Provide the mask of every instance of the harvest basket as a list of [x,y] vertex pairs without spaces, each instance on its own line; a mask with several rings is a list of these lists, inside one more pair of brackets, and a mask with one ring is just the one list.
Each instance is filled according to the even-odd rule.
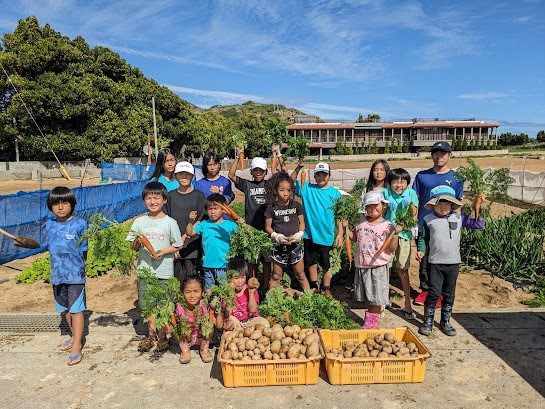
[[325,364],[329,382],[334,385],[357,384],[390,383],[414,383],[423,382],[426,368],[426,359],[430,357],[430,353],[409,328],[404,327],[389,329],[363,330],[319,330],[320,338],[324,351],[327,347],[338,348],[348,341],[360,343],[369,337],[388,332],[393,333],[397,341],[414,342],[418,349],[419,357],[359,358],[325,358]]
[[285,385],[303,385],[316,384],[318,380],[320,364],[321,359],[325,356],[322,344],[320,342],[320,354],[314,358],[273,360],[246,361],[242,361],[226,359],[221,358],[221,354],[225,349],[225,332],[221,340],[218,356],[218,361],[221,365],[224,387],[260,386]]

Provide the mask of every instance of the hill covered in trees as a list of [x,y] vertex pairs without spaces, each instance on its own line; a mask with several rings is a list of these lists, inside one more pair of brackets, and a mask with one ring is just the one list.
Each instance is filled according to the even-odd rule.
[[[198,155],[210,149],[222,155],[230,151],[241,138],[247,141],[246,151],[249,156],[261,155],[268,156],[271,143],[285,134],[285,126],[296,115],[302,112],[279,105],[258,104],[250,101],[241,105],[217,106],[204,110],[197,108],[154,80],[146,78],[139,69],[131,66],[116,53],[102,46],[91,48],[81,36],[71,39],[56,31],[47,24],[42,27],[34,16],[20,21],[14,32],[5,34],[0,45],[0,62],[9,75],[12,85],[0,71],[0,160],[14,160],[16,138],[22,160],[41,160],[53,158],[50,148],[54,150],[61,160],[74,160],[87,158],[108,160],[117,156],[138,156],[152,129],[151,98],[155,97],[160,147],[170,146],[178,153],[185,145],[185,153]],[[26,104],[46,137],[40,135],[22,101]],[[21,99],[14,92],[12,84],[18,89]]]

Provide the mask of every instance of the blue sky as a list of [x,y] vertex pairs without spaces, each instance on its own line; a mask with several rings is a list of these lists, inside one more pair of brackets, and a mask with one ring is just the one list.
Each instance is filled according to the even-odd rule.
[[132,65],[139,67],[147,76],[168,87],[185,99],[201,107],[222,104],[242,103],[250,99],[259,102],[284,104],[330,120],[352,120],[360,113],[378,112],[384,119],[425,118],[474,118],[501,122],[500,132],[526,132],[533,138],[539,129],[545,129],[545,0],[493,1],[407,1],[333,0],[329,1],[233,0],[229,1],[133,0],[106,1],[42,0],[0,1],[0,33],[12,32],[20,18],[35,14],[42,25],[48,22],[58,31],[70,37],[81,35],[93,46],[104,45],[118,52]]

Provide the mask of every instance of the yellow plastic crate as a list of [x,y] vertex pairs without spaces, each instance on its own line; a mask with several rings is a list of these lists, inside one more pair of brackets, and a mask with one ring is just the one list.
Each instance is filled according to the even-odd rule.
[[324,355],[323,347],[320,342],[320,355],[312,359],[298,359],[270,360],[250,361],[226,360],[221,358],[221,354],[225,349],[225,332],[221,340],[218,359],[221,365],[224,387],[262,386],[285,385],[306,385],[315,384],[318,382],[320,362]]
[[320,337],[324,351],[327,347],[338,348],[348,341],[360,343],[369,337],[388,332],[393,333],[397,341],[413,342],[417,346],[419,353],[418,357],[399,358],[395,357],[389,358],[338,358],[332,359],[325,357],[325,364],[329,382],[336,385],[356,384],[391,383],[414,383],[423,382],[426,368],[426,359],[430,357],[430,353],[410,329],[405,326],[391,329],[361,330],[319,330]]

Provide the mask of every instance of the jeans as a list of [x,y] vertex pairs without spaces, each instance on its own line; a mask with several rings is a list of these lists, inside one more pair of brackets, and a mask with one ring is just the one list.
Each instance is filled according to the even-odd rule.
[[207,290],[214,286],[216,282],[222,279],[226,279],[227,277],[225,268],[214,268],[204,267],[204,276],[205,290]]
[[428,263],[429,281],[429,291],[425,303],[425,307],[435,307],[437,301],[440,295],[443,294],[443,305],[453,305],[455,296],[455,291],[456,283],[460,268],[460,264],[438,264]]

